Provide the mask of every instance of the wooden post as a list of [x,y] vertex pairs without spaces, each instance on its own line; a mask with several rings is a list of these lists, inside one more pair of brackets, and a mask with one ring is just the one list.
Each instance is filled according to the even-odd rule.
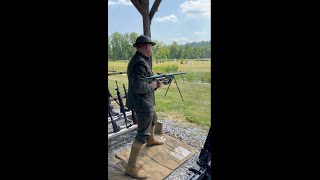
[[[150,37],[151,39],[151,30],[150,25],[151,27],[151,21],[156,11],[158,11],[158,8],[162,0],[155,0],[155,1],[151,9],[151,11],[149,11],[149,0],[130,0],[132,3],[134,5],[141,15],[143,19],[143,29],[144,35],[146,35]],[[151,69],[152,67],[152,57],[150,57],[151,63]]]

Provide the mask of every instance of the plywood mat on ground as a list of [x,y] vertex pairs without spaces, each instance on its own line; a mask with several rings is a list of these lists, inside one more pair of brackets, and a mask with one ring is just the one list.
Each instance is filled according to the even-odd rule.
[[[149,179],[156,180],[161,180],[165,178],[173,172],[177,168],[181,165],[193,155],[197,152],[197,151],[184,142],[183,142],[168,135],[165,134],[161,135],[156,135],[155,137],[164,141],[165,141],[165,144],[156,146],[148,147],[143,148],[141,152],[138,157],[137,165],[143,167]],[[131,149],[130,147],[119,153],[114,156],[108,163],[108,180],[128,180],[133,178],[125,175],[125,168],[127,164]]]

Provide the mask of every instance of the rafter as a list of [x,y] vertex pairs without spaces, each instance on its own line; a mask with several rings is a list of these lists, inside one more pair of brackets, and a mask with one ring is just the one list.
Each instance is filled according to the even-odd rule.
[[130,0],[132,3],[134,5],[141,15],[143,15],[143,9],[141,5],[138,1],[139,0]]
[[155,1],[151,9],[150,13],[149,17],[150,15],[150,22],[153,22],[151,21],[156,11],[157,13],[158,9],[158,8],[162,0],[155,0]]

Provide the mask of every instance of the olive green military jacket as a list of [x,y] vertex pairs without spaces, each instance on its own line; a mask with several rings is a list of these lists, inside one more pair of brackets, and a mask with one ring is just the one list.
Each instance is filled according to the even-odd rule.
[[145,80],[145,78],[153,75],[153,73],[151,69],[151,66],[150,59],[141,53],[137,51],[130,61],[127,68],[128,84],[128,92],[127,96],[126,105],[129,109],[133,110],[136,112],[149,112],[154,111],[155,101],[154,90],[152,86],[148,83]]

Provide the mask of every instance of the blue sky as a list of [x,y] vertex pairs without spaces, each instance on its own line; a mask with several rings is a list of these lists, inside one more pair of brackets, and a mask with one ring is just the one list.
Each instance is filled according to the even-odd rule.
[[[153,40],[162,41],[168,45],[175,41],[179,44],[184,44],[188,42],[211,41],[211,4],[210,0],[162,0],[159,7],[152,20],[151,25],[151,35]],[[135,32],[139,34],[143,34],[143,26],[142,17],[136,8],[132,4],[130,0],[108,0],[108,36],[115,32],[118,32],[122,34],[129,32]],[[149,2],[150,10],[155,0],[151,0]]]

